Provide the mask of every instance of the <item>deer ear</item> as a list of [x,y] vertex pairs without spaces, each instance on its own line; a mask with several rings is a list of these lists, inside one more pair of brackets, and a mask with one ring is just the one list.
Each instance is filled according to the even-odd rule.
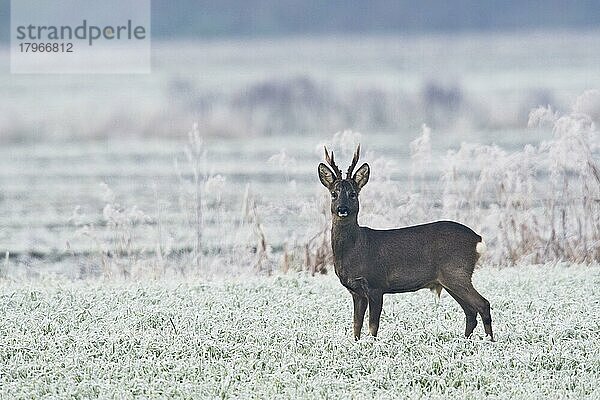
[[359,190],[369,181],[370,169],[369,164],[365,163],[357,170],[352,178],[355,182]]
[[334,183],[336,178],[334,174],[329,167],[327,167],[324,163],[320,163],[318,167],[318,172],[319,178],[322,184],[329,189],[333,186],[333,182]]

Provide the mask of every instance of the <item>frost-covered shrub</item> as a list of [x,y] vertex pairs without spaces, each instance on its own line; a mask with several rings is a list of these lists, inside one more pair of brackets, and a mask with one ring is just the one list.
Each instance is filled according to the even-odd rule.
[[572,112],[561,115],[547,106],[533,110],[530,115],[529,126],[551,130],[551,138],[537,145],[526,145],[520,151],[508,152],[495,146],[464,144],[456,151],[448,151],[442,178],[444,191],[442,196],[444,216],[461,220],[480,230],[488,244],[487,261],[496,264],[527,262],[539,263],[552,260],[569,260],[579,262],[600,261],[600,168],[594,153],[598,148],[598,134],[595,124],[589,115],[581,113],[582,109],[594,110],[594,106],[586,105],[586,98],[596,102],[596,97],[588,93],[579,98]]
[[[444,162],[444,170],[441,177],[443,211],[440,216],[459,220],[468,224],[482,233],[490,250],[486,256],[486,261],[495,264],[511,264],[519,262],[540,263],[553,260],[567,260],[579,262],[600,261],[600,168],[593,154],[598,145],[598,134],[595,124],[589,116],[578,111],[585,108],[584,99],[580,98],[572,112],[561,115],[547,106],[533,110],[530,115],[529,126],[550,130],[553,137],[537,145],[525,145],[521,150],[510,152],[493,145],[462,144],[459,149],[449,151]],[[587,93],[584,98],[596,99]]]

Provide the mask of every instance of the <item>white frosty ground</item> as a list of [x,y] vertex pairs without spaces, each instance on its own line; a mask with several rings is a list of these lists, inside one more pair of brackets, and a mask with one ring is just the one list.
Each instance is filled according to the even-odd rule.
[[365,338],[356,344],[350,337],[351,298],[333,277],[287,276],[267,279],[253,278],[245,282],[196,284],[154,283],[125,284],[109,283],[4,283],[0,285],[0,398],[56,396],[99,397],[153,397],[240,398],[295,397],[342,398],[437,397],[596,398],[600,397],[600,269],[596,267],[525,267],[510,269],[484,269],[475,273],[475,285],[492,302],[496,343],[483,341],[481,323],[474,340],[462,339],[464,315],[452,298],[445,295],[437,309],[428,291],[386,297],[379,339]]

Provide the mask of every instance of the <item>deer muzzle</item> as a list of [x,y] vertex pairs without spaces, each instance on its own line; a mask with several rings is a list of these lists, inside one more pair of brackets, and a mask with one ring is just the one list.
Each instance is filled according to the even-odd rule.
[[341,206],[337,208],[337,213],[339,217],[347,217],[349,213],[349,211],[348,207],[342,206]]

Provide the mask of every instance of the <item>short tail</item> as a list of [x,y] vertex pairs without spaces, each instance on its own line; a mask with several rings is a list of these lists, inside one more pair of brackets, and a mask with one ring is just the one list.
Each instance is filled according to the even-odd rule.
[[485,243],[482,238],[482,240],[476,244],[476,251],[480,256],[486,252],[487,248],[486,244]]

